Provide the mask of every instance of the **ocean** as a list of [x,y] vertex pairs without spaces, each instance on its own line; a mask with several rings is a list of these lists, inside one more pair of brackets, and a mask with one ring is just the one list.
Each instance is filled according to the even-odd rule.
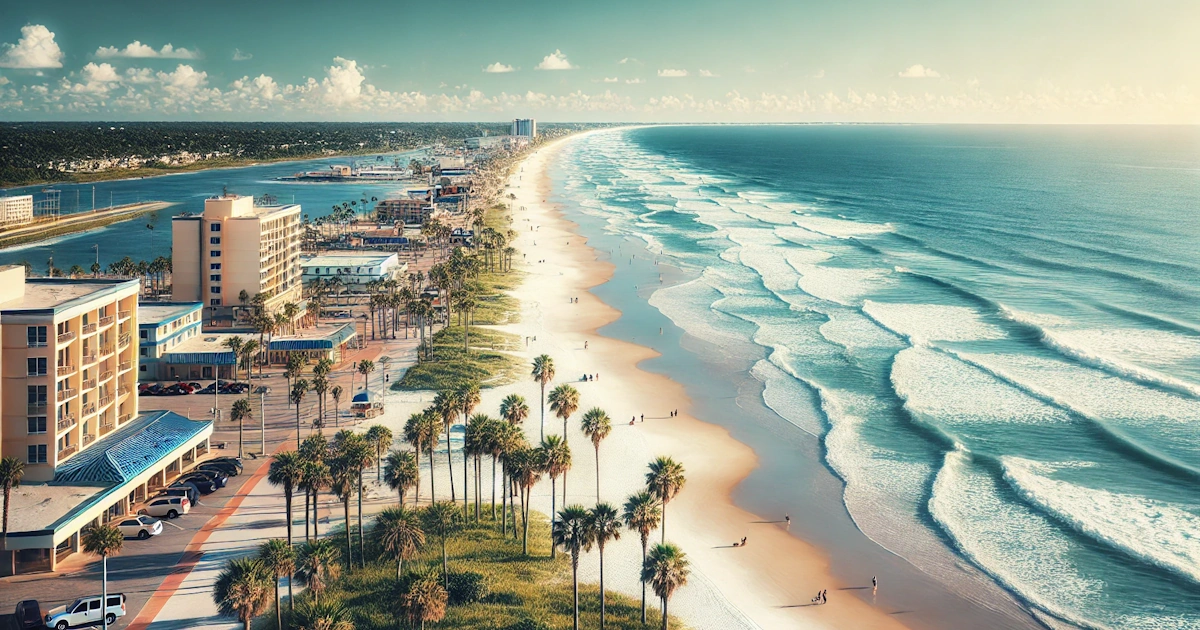
[[[834,560],[861,572],[898,557],[913,577],[909,596],[941,589],[967,605],[964,618],[913,611],[920,625],[975,627],[1200,628],[1200,235],[1200,128],[1152,127],[785,126],[646,127],[594,134],[569,144],[553,174],[555,198],[604,257],[617,265],[614,280],[595,292],[625,314],[604,333],[651,345],[665,354],[645,366],[682,381],[697,402],[696,416],[724,425],[759,453],[765,473],[752,475],[734,499],[759,512],[802,500],[794,532],[831,548]],[[859,537],[834,534],[841,513]],[[832,493],[838,509],[818,507]]]

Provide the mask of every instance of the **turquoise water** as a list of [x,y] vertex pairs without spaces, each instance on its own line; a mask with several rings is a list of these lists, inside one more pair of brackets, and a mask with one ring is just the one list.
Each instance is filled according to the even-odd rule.
[[692,337],[739,354],[756,347],[762,354],[750,369],[763,403],[798,432],[815,435],[823,464],[841,480],[841,500],[858,530],[968,600],[987,600],[989,589],[1006,592],[1045,624],[1103,628],[1200,628],[1200,315],[1195,308],[1200,288],[1200,131],[1193,128],[1001,127],[813,127],[662,127],[598,134],[570,145],[562,161],[558,195],[600,247],[637,240],[611,255],[618,268],[644,262],[640,282],[653,284],[654,262],[682,269],[683,282],[641,292],[655,309]]

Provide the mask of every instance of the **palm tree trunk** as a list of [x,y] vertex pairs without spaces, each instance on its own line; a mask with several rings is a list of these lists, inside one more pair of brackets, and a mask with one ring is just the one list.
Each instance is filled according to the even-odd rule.
[[507,536],[507,531],[508,515],[507,510],[508,506],[507,502],[509,493],[509,481],[503,461],[501,462],[502,474],[502,478],[504,485],[501,494],[501,511],[500,509],[502,538],[506,540]]
[[600,629],[605,630],[606,609],[605,602],[604,569],[604,553],[602,545],[599,549],[600,585]]
[[[551,525],[550,529],[552,537],[553,528],[557,518],[556,503],[556,490],[555,492],[556,477],[552,477],[552,496]],[[552,539],[551,555],[551,559],[556,558],[556,545],[554,545]]]
[[445,426],[447,450],[447,457],[449,470],[449,474],[451,494],[451,502],[456,502],[452,456],[452,451],[451,434],[450,432],[451,426],[448,418],[445,422]]
[[397,577],[398,581],[401,578],[402,572],[403,559],[402,555],[398,554],[397,565]]
[[291,575],[289,575],[288,587],[289,609],[289,614],[294,614],[294,596],[293,587],[294,581]]
[[279,592],[280,586],[280,579],[277,573],[275,581],[275,596],[277,628],[283,629],[282,623],[281,602]]
[[[526,510],[526,492],[524,488],[521,488],[520,492],[521,504],[523,538],[522,539],[522,554],[526,556],[528,555],[528,514]],[[514,532],[515,530],[516,524],[514,515]]]
[[[642,592],[642,598],[641,621],[642,625],[646,625],[646,584],[645,580],[641,580]],[[645,562],[647,554],[647,546],[648,542],[643,535],[642,542],[642,566],[645,566]]]
[[305,487],[305,507],[304,511],[305,531],[306,543],[310,540],[309,512],[310,510],[310,491]]
[[419,441],[415,445],[415,455],[418,481],[414,486],[415,493],[414,498],[414,506],[419,505],[419,491],[420,485],[419,480],[420,458],[420,446]]
[[496,456],[493,454],[492,459],[491,473],[492,471],[491,497],[492,495],[491,504],[491,518],[494,522],[496,519],[495,493],[496,483]]
[[[102,627],[107,630],[108,626],[107,619],[107,605],[108,601],[107,578],[107,554],[102,554],[102,603],[103,601],[102,611],[103,615],[102,620]],[[51,549],[51,553],[55,553],[55,551]],[[6,510],[8,504],[6,499]]]
[[347,553],[346,557],[347,563],[347,571],[351,570],[353,560],[351,531],[350,524],[350,510],[349,495],[347,494],[343,499],[345,518]]
[[579,610],[578,583],[577,566],[578,568],[577,552],[573,552],[573,601],[574,614],[573,617],[573,630],[578,630],[579,626]]
[[432,441],[430,441],[429,446],[430,473],[429,477],[431,489],[430,496],[431,503],[436,501],[434,466],[433,449]]
[[360,567],[365,569],[365,550],[362,513],[363,489],[363,478],[362,471],[360,468],[358,478],[358,487],[357,516],[358,533],[360,557]]
[[668,608],[668,601],[666,597],[662,597],[662,630],[667,630]]
[[597,503],[601,502],[600,501],[600,486],[599,463],[599,445],[598,442],[595,446],[596,472],[596,491]]
[[319,522],[319,491],[316,489],[312,489],[312,510],[313,532],[314,538],[319,538],[318,524]]
[[293,490],[289,487],[285,487],[285,508],[286,514],[287,536],[289,546],[292,546],[293,542],[292,529],[292,518],[293,514],[292,509]]
[[664,501],[663,504],[662,515],[661,528],[661,542],[665,545],[665,532],[666,528],[665,525],[667,509],[667,501]]
[[545,385],[544,381],[541,385],[541,406],[540,435],[540,439],[544,440],[545,433],[544,435],[545,408]]
[[[469,499],[468,495],[469,479],[469,459],[464,438],[463,457],[463,466],[464,482],[463,486],[464,504],[464,522],[469,521],[470,512],[469,511]],[[464,426],[466,422],[465,413],[464,415]]]

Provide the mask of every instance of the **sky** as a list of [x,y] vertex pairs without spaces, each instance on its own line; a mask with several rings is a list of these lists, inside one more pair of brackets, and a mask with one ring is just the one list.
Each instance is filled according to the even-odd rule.
[[207,120],[482,121],[531,116],[543,121],[692,122],[890,122],[1200,124],[1200,0],[1014,0],[1007,2],[928,0],[749,0],[461,1],[445,3],[363,0],[348,3],[262,0],[183,2],[29,0],[0,3],[0,120]]

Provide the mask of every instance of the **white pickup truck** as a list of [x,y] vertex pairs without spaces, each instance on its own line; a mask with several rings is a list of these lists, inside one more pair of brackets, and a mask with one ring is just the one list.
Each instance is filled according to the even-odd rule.
[[[54,608],[47,612],[45,619],[46,626],[55,630],[65,630],[71,627],[96,624],[101,623],[101,595],[80,598],[68,605]],[[126,598],[124,594],[118,593],[109,593],[106,614],[108,624],[113,624],[117,618],[126,615]]]

